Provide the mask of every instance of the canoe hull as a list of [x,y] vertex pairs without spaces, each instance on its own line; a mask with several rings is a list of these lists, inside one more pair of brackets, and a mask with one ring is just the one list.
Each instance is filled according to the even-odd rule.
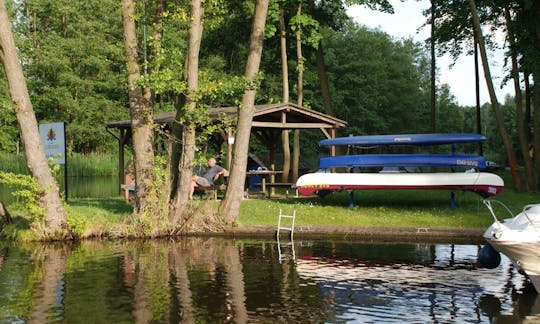
[[324,173],[312,173],[301,176],[298,180],[296,184],[298,191],[301,195],[308,196],[315,194],[321,191],[360,190],[383,189],[412,189],[435,190],[460,190],[476,192],[482,196],[487,197],[499,194],[504,189],[504,182],[499,176],[489,173],[373,173]]
[[440,145],[465,143],[482,142],[486,140],[485,136],[477,134],[463,133],[450,133],[448,134],[438,133],[436,134],[412,134],[390,135],[379,135],[357,136],[343,137],[321,140],[319,143],[320,146],[347,146],[351,145],[356,146],[362,146],[415,145]]

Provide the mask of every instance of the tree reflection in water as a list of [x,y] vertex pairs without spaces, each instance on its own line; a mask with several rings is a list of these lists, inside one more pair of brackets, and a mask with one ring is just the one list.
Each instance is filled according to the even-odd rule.
[[294,245],[295,256],[279,260],[280,252],[274,241],[238,240],[204,237],[172,240],[124,241],[87,241],[71,245],[55,244],[0,245],[0,322],[78,322],[137,323],[162,322],[166,323],[225,322],[321,322],[413,320],[427,322],[470,321],[479,323],[508,320],[515,322],[539,319],[540,303],[537,295],[506,259],[501,267],[492,270],[476,268],[476,245],[395,244],[377,244],[342,242],[299,242]]

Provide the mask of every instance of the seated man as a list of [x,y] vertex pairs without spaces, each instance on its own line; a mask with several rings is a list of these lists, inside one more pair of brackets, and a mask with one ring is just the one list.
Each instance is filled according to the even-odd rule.
[[189,199],[192,199],[195,188],[197,186],[207,187],[212,186],[217,179],[226,172],[226,169],[216,164],[215,158],[210,158],[208,161],[209,168],[204,175],[200,176],[194,175],[193,178],[190,190]]

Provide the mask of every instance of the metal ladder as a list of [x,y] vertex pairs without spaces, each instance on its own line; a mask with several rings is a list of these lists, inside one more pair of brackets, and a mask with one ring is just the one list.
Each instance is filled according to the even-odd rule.
[[[296,212],[294,209],[293,214],[294,215],[285,215],[283,214],[281,208],[279,213],[277,231],[276,236],[279,240],[280,234],[280,230],[285,230],[290,232],[289,236],[291,240],[293,239],[295,220]],[[282,220],[283,218],[288,219],[292,219],[290,227],[289,227],[282,225]]]
[[[278,252],[278,258],[280,263],[290,258],[294,262],[296,262],[294,243],[293,237],[296,213],[296,211],[293,212],[293,215],[284,215],[281,209],[279,215],[276,236]],[[284,243],[280,242],[280,232],[281,230],[289,231],[289,235],[290,241]],[[290,220],[290,226],[284,225],[283,226],[282,219],[286,219]],[[287,258],[287,254],[284,252],[289,248],[290,250],[290,254]]]

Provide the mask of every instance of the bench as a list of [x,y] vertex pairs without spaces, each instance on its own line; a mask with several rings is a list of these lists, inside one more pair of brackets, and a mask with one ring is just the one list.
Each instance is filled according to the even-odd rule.
[[226,189],[226,185],[222,184],[215,184],[217,185],[207,186],[196,186],[194,189],[194,193],[201,193],[199,194],[211,193],[214,200],[218,200],[218,191],[225,191]]

